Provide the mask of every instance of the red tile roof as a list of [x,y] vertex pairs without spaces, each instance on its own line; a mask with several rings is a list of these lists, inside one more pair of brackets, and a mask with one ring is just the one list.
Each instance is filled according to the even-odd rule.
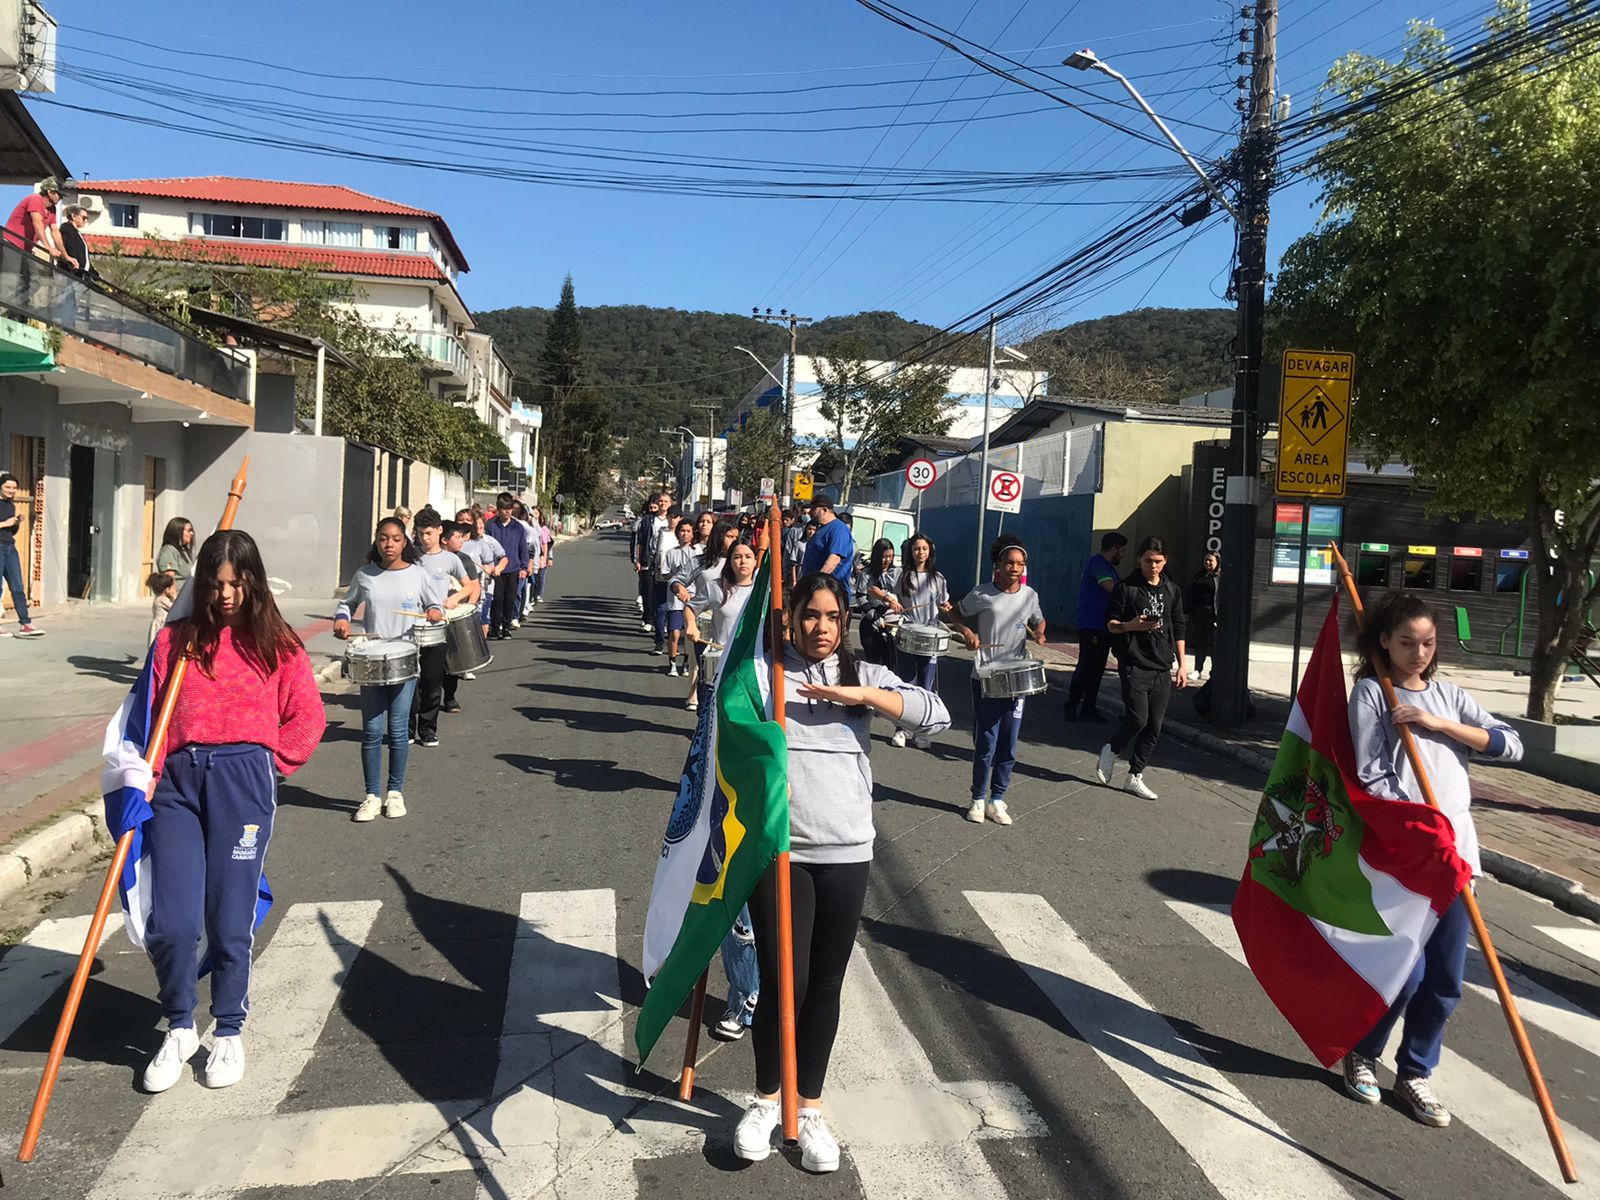
[[420,217],[433,222],[463,270],[469,270],[465,257],[443,218],[437,213],[391,201],[339,185],[315,184],[220,176],[122,180],[85,180],[79,185],[82,191],[98,194],[146,196],[265,207],[346,212],[379,215]]
[[418,253],[340,249],[314,245],[242,242],[219,242],[198,238],[170,241],[85,233],[86,241],[91,251],[108,254],[115,247],[124,255],[162,257],[190,261],[237,261],[248,265],[271,267],[317,266],[334,273],[449,282],[446,275],[430,255]]

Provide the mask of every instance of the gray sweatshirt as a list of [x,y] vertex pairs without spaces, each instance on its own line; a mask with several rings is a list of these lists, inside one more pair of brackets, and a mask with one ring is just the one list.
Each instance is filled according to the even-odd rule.
[[[1374,797],[1424,802],[1422,791],[1392,720],[1379,681],[1367,677],[1354,684],[1349,702],[1349,721],[1354,743],[1358,778]],[[1454,828],[1458,853],[1471,866],[1474,877],[1482,875],[1478,837],[1470,810],[1471,794],[1468,772],[1469,749],[1453,738],[1412,725],[1412,732],[1439,806]],[[1398,691],[1400,701],[1438,716],[1487,730],[1491,741],[1481,757],[1506,762],[1520,761],[1524,750],[1516,729],[1485,711],[1469,694],[1455,684],[1435,678],[1421,691]]]
[[346,595],[336,610],[336,619],[350,620],[356,609],[364,607],[363,626],[367,633],[382,638],[403,638],[421,618],[396,614],[395,609],[421,613],[431,606],[443,606],[444,588],[423,568],[414,563],[397,570],[388,570],[378,564],[362,565],[353,577]]
[[[839,663],[836,655],[816,663],[804,659],[790,646],[784,647],[786,726],[789,754],[791,860],[820,864],[870,861],[873,856],[872,779],[869,757],[872,710],[853,717],[847,707],[802,698],[797,691],[805,683],[839,685]],[[903,697],[904,711],[896,726],[912,734],[932,735],[949,727],[950,714],[937,695],[908,684],[884,666],[857,662],[860,684],[896,691]]]

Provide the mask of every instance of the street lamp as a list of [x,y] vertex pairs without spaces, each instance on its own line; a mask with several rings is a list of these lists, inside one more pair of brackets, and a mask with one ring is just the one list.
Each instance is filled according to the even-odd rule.
[[1092,50],[1086,48],[1069,55],[1062,64],[1074,69],[1098,71],[1118,81],[1138,105],[1155,124],[1169,143],[1182,157],[1203,183],[1208,193],[1222,205],[1236,223],[1241,221],[1240,214],[1234,206],[1214,184],[1209,176],[1141,95],[1128,78],[1097,57]]
[[756,354],[746,347],[735,345],[733,349],[740,351],[751,357],[766,375],[770,379],[781,388],[785,386],[782,380],[775,376]]

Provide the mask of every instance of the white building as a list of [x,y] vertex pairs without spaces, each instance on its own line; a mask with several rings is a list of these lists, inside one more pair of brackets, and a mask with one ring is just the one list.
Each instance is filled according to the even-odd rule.
[[[467,339],[476,322],[457,289],[459,277],[470,267],[444,219],[436,213],[338,186],[216,176],[96,181],[92,191],[102,212],[86,231],[91,252],[161,256],[190,261],[212,258],[265,267],[315,267],[324,275],[349,280],[360,293],[352,308],[369,326],[414,340],[426,357],[433,392],[441,398],[476,400],[473,356]],[[488,391],[488,359],[481,353],[478,368],[486,376],[478,391]]]
[[[959,438],[982,437],[983,431],[985,368],[958,367],[952,370],[947,395],[955,414],[947,436]],[[1048,372],[997,367],[995,385],[990,402],[990,433],[1032,400],[1047,394]],[[798,356],[795,379],[795,408],[793,423],[796,439],[816,442],[833,435],[820,410],[821,389],[813,356]],[[730,427],[736,427],[754,411],[782,402],[783,390],[772,378],[764,378],[739,402]],[[891,374],[900,369],[900,364],[890,361],[874,361],[867,364],[874,373]],[[769,367],[773,377],[783,379],[788,356]],[[847,430],[846,444],[854,443]]]
[[[677,476],[680,486],[679,494],[687,504],[696,502],[708,495],[720,503],[725,498],[726,470],[728,444],[725,438],[696,437],[685,441],[678,466]],[[708,475],[710,484],[709,491],[707,487]]]

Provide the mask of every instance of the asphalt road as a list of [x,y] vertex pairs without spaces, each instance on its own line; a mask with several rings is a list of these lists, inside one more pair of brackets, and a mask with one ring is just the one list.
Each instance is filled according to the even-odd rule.
[[[327,695],[331,726],[320,753],[285,789],[268,867],[278,904],[258,937],[245,1083],[218,1093],[187,1080],[159,1098],[141,1096],[134,1083],[160,1038],[151,970],[119,933],[104,944],[36,1162],[11,1163],[93,887],[66,896],[29,940],[0,959],[0,1142],[8,1198],[235,1196],[311,1200],[507,1197],[1013,1197],[1530,1197],[1556,1194],[1549,1153],[1496,1003],[1471,990],[1452,1024],[1437,1087],[1458,1116],[1449,1131],[1425,1130],[1392,1106],[1359,1107],[1309,1058],[1236,957],[1226,917],[1260,783],[1243,769],[1168,741],[1147,776],[1162,798],[1150,804],[1092,782],[1097,730],[1062,724],[1055,694],[1029,702],[1009,828],[966,823],[966,663],[947,661],[942,685],[957,722],[927,753],[876,742],[878,851],[827,1097],[846,1162],[835,1176],[808,1177],[792,1153],[749,1166],[731,1156],[731,1126],[753,1081],[750,1047],[702,1041],[701,1090],[688,1108],[670,1102],[686,1022],[679,1019],[642,1075],[632,1071],[632,1022],[644,988],[637,963],[650,882],[692,718],[638,626],[622,541],[614,535],[567,544],[551,576],[551,599],[463,693],[438,750],[413,749],[404,820],[351,823],[360,788],[354,693]],[[1586,1181],[1564,1195],[1599,1196],[1600,1054],[1600,931],[1511,890],[1486,884],[1480,897],[1530,1006],[1525,1016]]]

